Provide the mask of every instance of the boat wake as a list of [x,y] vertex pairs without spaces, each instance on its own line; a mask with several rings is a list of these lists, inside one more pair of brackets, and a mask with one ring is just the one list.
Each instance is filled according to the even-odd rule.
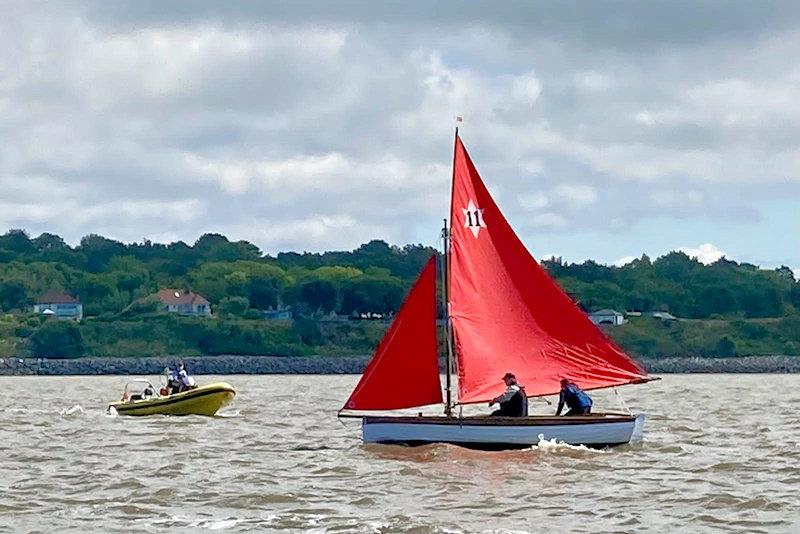
[[219,412],[213,417],[228,418],[237,418],[242,417],[240,411],[241,410],[233,410],[235,411]]
[[568,450],[601,454],[607,454],[613,452],[607,449],[603,449],[591,448],[584,445],[574,445],[566,443],[562,441],[558,441],[554,438],[546,440],[542,434],[540,434],[538,443],[532,447],[532,450],[551,452],[556,452]]

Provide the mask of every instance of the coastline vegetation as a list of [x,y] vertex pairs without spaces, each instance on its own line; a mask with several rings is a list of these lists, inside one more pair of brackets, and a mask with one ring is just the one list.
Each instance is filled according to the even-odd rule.
[[[56,235],[46,233],[34,238],[21,230],[11,230],[0,237],[0,357],[39,357],[205,355],[233,354],[294,356],[370,354],[426,260],[437,250],[420,245],[392,246],[374,240],[351,251],[265,255],[254,245],[245,241],[232,242],[220,234],[204,234],[194,244],[122,243],[97,235],[85,236],[75,248]],[[654,260],[644,256],[620,268],[589,262],[568,264],[555,257],[541,262],[584,310],[609,309],[640,312],[621,326],[604,328],[625,350],[638,357],[700,356],[715,357],[769,354],[800,355],[800,285],[789,268],[768,269],[723,258],[708,266],[680,252],[672,252]],[[190,290],[210,300],[213,317],[191,317],[161,312],[151,296],[163,287]],[[59,290],[79,298],[85,309],[82,323],[52,320],[31,311],[36,297],[50,290]],[[263,310],[291,308],[293,320],[265,321]],[[672,313],[678,320],[657,320],[647,314],[660,311]],[[362,313],[381,316],[380,320],[361,320]]]

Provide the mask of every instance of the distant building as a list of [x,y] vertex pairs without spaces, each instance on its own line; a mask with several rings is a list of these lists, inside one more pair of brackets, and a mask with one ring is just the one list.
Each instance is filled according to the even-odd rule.
[[211,316],[210,302],[200,295],[192,292],[174,289],[162,289],[157,292],[156,296],[162,307],[160,311],[165,311],[171,313],[200,316]]
[[608,325],[617,326],[622,325],[625,321],[623,314],[617,311],[609,309],[603,309],[593,312],[588,315],[589,319],[596,325]]
[[326,323],[336,323],[347,322],[350,320],[350,316],[347,315],[337,314],[333,311],[329,313],[324,315],[319,318],[319,322]]
[[81,321],[83,317],[83,306],[77,298],[62,292],[56,291],[49,291],[37,298],[36,302],[33,307],[33,312],[36,313],[65,320]]
[[668,321],[674,321],[678,318],[668,312],[653,312],[651,316],[655,319],[659,320]]
[[292,320],[292,311],[291,307],[287,306],[288,307],[279,307],[278,309],[274,309],[271,307],[266,310],[260,310],[266,320],[275,321],[285,321]]

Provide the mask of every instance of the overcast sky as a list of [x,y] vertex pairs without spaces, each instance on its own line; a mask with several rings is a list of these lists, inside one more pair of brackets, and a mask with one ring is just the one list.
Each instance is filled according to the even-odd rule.
[[383,2],[159,2],[1,2],[0,37],[0,231],[13,227],[58,233],[74,244],[86,233],[98,233],[124,241],[193,241],[204,231],[256,242],[264,251],[349,249],[376,237],[394,244],[435,243],[442,218],[447,215],[454,117],[463,115],[462,138],[499,205],[535,256],[560,255],[571,262],[591,258],[611,264],[629,257],[684,249],[708,262],[721,254],[767,266],[800,265],[800,2]]

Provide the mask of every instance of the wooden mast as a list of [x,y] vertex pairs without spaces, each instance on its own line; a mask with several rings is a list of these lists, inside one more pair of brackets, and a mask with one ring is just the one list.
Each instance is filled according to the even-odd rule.
[[[446,386],[445,390],[446,394],[445,408],[444,412],[447,417],[452,417],[453,402],[451,373],[452,373],[454,358],[454,347],[453,333],[450,318],[450,305],[449,301],[450,287],[449,257],[450,251],[450,239],[451,235],[448,226],[448,220],[444,218],[444,223],[442,231],[443,245],[443,252],[442,285],[443,289],[442,293],[444,320],[444,330],[447,348],[446,359]],[[452,200],[453,196],[452,192],[455,182],[455,170],[456,154],[458,138],[458,126],[455,130],[451,184],[451,203],[450,212],[452,215]]]

